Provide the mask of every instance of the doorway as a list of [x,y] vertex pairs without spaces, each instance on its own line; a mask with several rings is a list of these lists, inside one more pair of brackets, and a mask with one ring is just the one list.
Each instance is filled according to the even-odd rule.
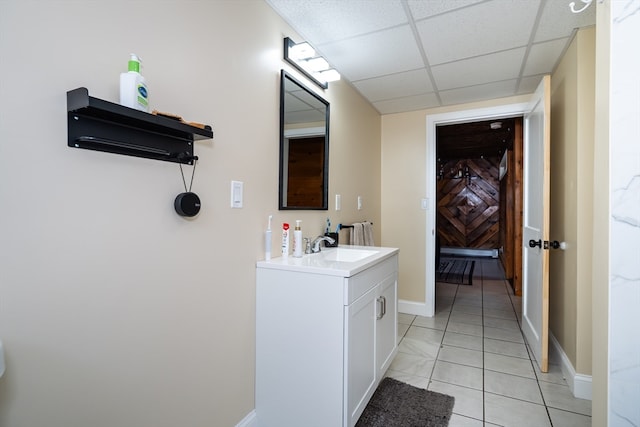
[[437,126],[436,154],[437,158],[436,211],[436,268],[445,269],[449,258],[462,256],[498,258],[515,295],[521,295],[521,282],[522,172],[522,144],[523,140],[522,117],[506,118]]
[[426,178],[427,198],[432,206],[430,214],[426,215],[426,227],[427,233],[426,237],[425,288],[426,301],[422,313],[417,313],[431,318],[435,312],[435,275],[437,267],[435,263],[436,255],[436,223],[438,168],[438,158],[436,152],[437,130],[438,126],[486,121],[495,121],[508,118],[523,116],[527,108],[526,102],[518,104],[506,104],[493,107],[432,115],[427,115],[427,157]]

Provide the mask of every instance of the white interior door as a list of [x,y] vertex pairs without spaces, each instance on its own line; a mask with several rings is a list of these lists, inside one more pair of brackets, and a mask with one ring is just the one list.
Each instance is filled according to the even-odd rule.
[[549,253],[548,249],[549,233],[550,141],[550,76],[545,76],[532,98],[529,108],[524,117],[524,194],[523,217],[523,268],[522,329],[542,372],[548,372],[548,326],[549,304]]

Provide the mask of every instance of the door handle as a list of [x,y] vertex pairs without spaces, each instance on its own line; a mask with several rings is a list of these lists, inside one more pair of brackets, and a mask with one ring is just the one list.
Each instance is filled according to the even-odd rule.
[[538,247],[542,249],[542,248],[546,250],[551,249],[560,249],[562,245],[561,244],[561,243],[556,240],[552,241],[548,241],[536,240],[531,239],[528,243],[530,248],[533,248]]
[[553,240],[555,241],[548,242],[548,245],[553,249],[559,249],[561,246],[560,242],[556,241],[558,240]]
[[379,311],[377,315],[376,314],[376,319],[379,320],[383,318],[385,316],[386,312],[386,298],[383,296],[381,296],[376,299],[376,303],[379,304]]

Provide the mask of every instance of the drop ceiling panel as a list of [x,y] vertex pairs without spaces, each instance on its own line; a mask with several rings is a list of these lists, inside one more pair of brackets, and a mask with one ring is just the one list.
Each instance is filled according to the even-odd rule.
[[[595,3],[584,11],[578,14],[574,14],[569,7],[570,0],[554,0],[552,1],[546,1],[538,28],[535,34],[534,42],[546,41],[553,39],[569,37],[575,28],[584,27],[595,24],[595,12],[596,10]],[[581,0],[571,0],[575,2],[577,7],[581,7],[583,4]]]
[[505,1],[494,1],[482,3],[456,11],[417,22],[416,25],[430,65],[434,65],[527,45],[534,23],[539,1],[535,0],[508,2],[509,5],[517,4],[505,14]]
[[533,76],[522,78],[518,90],[518,94],[527,94],[535,92],[536,89],[540,83],[544,75],[539,75],[537,76]]
[[469,59],[445,64],[432,67],[433,74],[435,78],[437,89],[442,90],[472,86],[505,80],[512,79],[519,74],[525,52],[525,48],[521,48],[511,50]]
[[[574,29],[595,24],[596,0],[581,14],[573,14],[569,7],[570,0],[265,0],[304,39],[310,42],[342,75],[343,80],[348,81],[383,114],[496,98],[516,94],[533,93],[542,75],[551,73],[574,36]],[[580,0],[575,0],[579,8],[585,4]]]
[[[402,26],[353,38],[336,43],[324,45],[321,50],[330,58],[329,62],[333,65],[350,81],[355,81],[378,76],[382,76],[416,69],[424,66],[423,62],[413,35],[408,25]],[[367,67],[362,67],[363,63],[367,63]]]
[[435,107],[440,105],[439,101],[435,93],[405,97],[391,100],[381,101],[373,103],[374,107],[382,114],[387,114],[411,111]]
[[488,99],[488,97],[494,97],[494,98],[511,96],[515,95],[517,80],[510,80],[458,89],[446,90],[440,92],[440,97],[444,105],[451,105],[468,102],[478,101]]
[[559,39],[551,41],[537,44],[532,46],[526,61],[526,64],[524,70],[524,75],[533,75],[546,73],[553,69],[557,61],[567,44],[568,40],[566,39]]
[[434,91],[427,72],[423,67],[423,69],[416,70],[363,80],[353,82],[354,86],[365,96],[371,101],[375,102],[377,101],[393,99],[418,94],[423,94]]
[[483,1],[485,0],[431,0],[427,1],[421,0],[408,0],[408,4],[414,19],[418,20],[469,6]]
[[322,44],[356,36],[407,23],[407,17],[401,5],[400,0],[359,0],[355,1],[335,0],[310,1],[292,0],[267,0],[276,9],[285,11],[285,19],[296,24],[294,28],[303,36],[314,41],[317,48],[321,48]]

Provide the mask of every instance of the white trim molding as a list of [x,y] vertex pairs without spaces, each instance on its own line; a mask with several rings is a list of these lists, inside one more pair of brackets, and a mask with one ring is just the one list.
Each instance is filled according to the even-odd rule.
[[429,313],[427,304],[424,302],[418,302],[399,299],[398,302],[398,312],[413,315],[417,315],[427,317],[433,317],[434,313]]
[[553,334],[549,331],[549,340],[551,353],[550,359],[559,361],[563,375],[574,397],[583,399],[592,400],[592,376],[576,373],[575,369],[568,357]]
[[464,123],[510,117],[522,116],[528,110],[528,103],[513,103],[509,104],[502,104],[491,107],[454,111],[445,113],[431,114],[426,115],[426,192],[425,197],[433,201],[431,211],[426,214],[425,283],[425,311],[430,318],[435,312],[435,256],[436,212],[435,206],[437,198],[436,189],[437,182],[436,175],[436,126],[441,125],[459,123]]
[[257,427],[257,418],[256,413],[254,408],[244,419],[243,419],[235,426],[238,427]]

